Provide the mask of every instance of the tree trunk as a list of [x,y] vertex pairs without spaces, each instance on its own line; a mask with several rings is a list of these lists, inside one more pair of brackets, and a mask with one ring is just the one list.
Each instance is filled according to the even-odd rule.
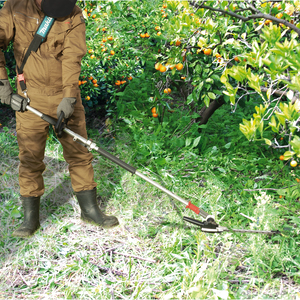
[[[204,106],[200,111],[199,113],[200,117],[196,119],[196,121],[199,125],[203,125],[207,123],[209,119],[217,109],[221,107],[225,102],[223,98],[223,97],[216,100],[211,101],[209,105],[209,107]],[[199,129],[200,131],[202,130],[200,129]]]

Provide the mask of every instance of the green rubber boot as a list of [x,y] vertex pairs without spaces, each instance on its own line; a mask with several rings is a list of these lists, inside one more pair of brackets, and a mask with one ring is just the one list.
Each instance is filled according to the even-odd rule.
[[103,213],[99,208],[97,204],[96,197],[97,189],[95,188],[92,190],[83,191],[79,192],[75,192],[76,195],[80,206],[81,208],[81,219],[84,221],[98,225],[99,225],[104,228],[110,228],[119,225],[119,222],[117,218],[113,216],[108,216]]
[[22,197],[21,195],[21,199],[24,212],[24,220],[20,227],[11,234],[15,237],[24,238],[26,238],[31,236],[40,228],[39,215],[40,201],[40,197]]

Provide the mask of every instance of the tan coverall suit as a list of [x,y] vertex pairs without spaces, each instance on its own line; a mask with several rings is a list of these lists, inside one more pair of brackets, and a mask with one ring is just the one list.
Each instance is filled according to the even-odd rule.
[[[81,59],[86,54],[85,23],[80,7],[75,6],[71,14],[67,18],[56,19],[48,34],[46,41],[41,44],[37,52],[32,52],[28,59],[24,68],[24,74],[31,106],[53,118],[57,118],[57,108],[63,97],[76,97],[77,101],[74,112],[69,119],[68,126],[71,130],[87,138],[84,109],[82,104],[78,82],[81,69]],[[46,166],[43,162],[49,124],[30,112],[16,112],[16,125],[20,164],[19,171],[20,194],[24,197],[40,197],[44,192],[44,184],[42,174]],[[5,49],[13,39],[14,53],[17,65],[20,66],[27,49],[44,17],[43,13],[38,8],[34,0],[8,0],[5,5],[0,11],[0,49]],[[75,192],[91,190],[97,186],[94,180],[94,172],[91,164],[93,157],[86,148],[74,142],[71,136],[64,134],[60,141],[63,147],[63,155],[68,164],[71,177],[72,186]],[[4,54],[0,50],[0,79],[8,79],[5,67]],[[18,94],[23,95],[18,83]]]

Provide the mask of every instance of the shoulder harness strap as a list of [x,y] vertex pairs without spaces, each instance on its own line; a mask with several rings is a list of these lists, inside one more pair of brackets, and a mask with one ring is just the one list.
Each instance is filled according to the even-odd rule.
[[26,87],[25,80],[23,72],[24,67],[32,51],[36,52],[41,44],[45,41],[47,35],[51,28],[53,24],[55,19],[51,17],[45,16],[34,37],[31,43],[28,48],[20,67],[17,66],[17,77],[22,90],[22,91],[26,93]]

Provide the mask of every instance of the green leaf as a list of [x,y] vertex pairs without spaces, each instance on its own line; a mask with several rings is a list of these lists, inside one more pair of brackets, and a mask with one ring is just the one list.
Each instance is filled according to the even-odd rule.
[[288,160],[292,158],[293,158],[293,157],[295,154],[295,152],[290,151],[286,151],[284,154],[284,160]]
[[201,137],[200,135],[199,137],[198,137],[194,140],[192,148],[193,148],[197,147],[200,141]]
[[208,97],[213,100],[216,99],[216,95],[214,93],[210,92],[208,92]]
[[271,140],[265,138],[265,143],[270,146],[272,145],[272,144]]
[[295,135],[293,139],[290,143],[294,151],[298,154],[300,153],[300,137],[296,136]]
[[193,94],[191,93],[187,98],[187,103],[186,101],[187,105],[190,105],[193,101]]
[[189,137],[187,138],[186,139],[185,143],[186,147],[187,147],[191,144],[192,140],[193,139]]
[[207,106],[205,107],[209,107],[210,101],[210,99],[206,94],[204,98],[204,104]]
[[21,217],[21,215],[18,209],[13,209],[11,212],[11,217],[13,218],[17,218]]
[[166,164],[167,162],[165,158],[158,158],[154,161],[159,165],[162,166]]

